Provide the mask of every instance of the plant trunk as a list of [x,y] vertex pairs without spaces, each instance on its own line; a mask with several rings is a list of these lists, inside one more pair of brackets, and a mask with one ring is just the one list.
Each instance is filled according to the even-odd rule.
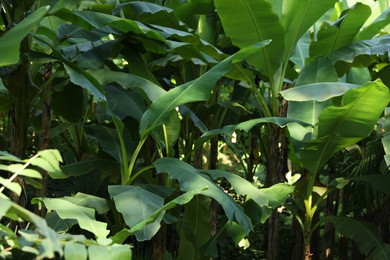
[[[323,240],[322,255],[322,259],[334,260],[335,242],[335,229],[333,224],[328,222],[329,223],[325,223]],[[333,215],[337,215],[338,206],[339,198],[339,192],[338,190],[334,190],[329,193],[326,199],[326,203],[325,214],[326,216]],[[333,180],[335,176],[333,167],[331,168],[329,172],[329,182]]]
[[[42,98],[46,98],[42,104],[41,108],[42,112],[41,127],[41,136],[40,149],[42,150],[49,149],[50,145],[50,138],[51,116],[51,94],[50,96],[51,90],[51,82],[42,92]],[[45,170],[40,170],[42,177],[42,188],[37,190],[35,195],[38,197],[47,197],[47,182],[48,174]],[[45,81],[49,80],[52,72],[52,64],[48,63],[45,67],[45,72],[43,78],[44,82]],[[46,208],[42,207],[41,209],[37,209],[39,215],[43,217],[46,215]]]
[[288,250],[288,252],[292,252],[291,255],[291,259],[294,260],[302,260],[303,252],[303,246],[302,231],[300,226],[296,218],[293,218],[291,228],[291,234],[290,239],[294,242],[290,244],[291,246]]
[[348,258],[348,242],[346,238],[344,236],[340,235],[339,242],[339,259],[342,260],[347,260]]
[[[217,169],[218,165],[218,140],[217,138],[213,138],[210,142],[210,151],[209,162],[210,160],[209,167],[212,171],[213,170]],[[211,209],[211,223],[210,221],[211,234],[212,236],[216,234],[218,225],[218,203],[214,200],[212,198],[210,207]]]
[[310,246],[310,242],[307,243],[309,244],[305,243],[306,244],[304,250],[304,260],[311,260],[312,258],[311,250]]
[[[285,181],[285,174],[288,170],[287,165],[287,142],[285,136],[285,130],[273,125],[270,125],[268,130],[269,138],[267,160],[267,169],[266,186],[269,187],[275,184]],[[268,223],[269,227],[268,232],[268,238],[267,259],[278,259],[279,223],[279,214],[277,210],[278,209],[274,209]]]
[[[29,72],[29,61],[23,54],[29,47],[28,39],[27,38],[22,41],[21,46],[22,59],[20,65],[15,70],[11,72],[3,78],[3,82],[6,88],[8,89],[11,100],[10,123],[10,152],[20,158],[24,159],[26,155],[29,119],[31,103],[32,98],[36,89],[31,79]],[[23,207],[25,207],[27,200],[24,185],[24,180],[19,176],[15,178],[15,182],[17,182],[21,185],[23,193],[19,196],[13,193],[10,196],[11,200]]]

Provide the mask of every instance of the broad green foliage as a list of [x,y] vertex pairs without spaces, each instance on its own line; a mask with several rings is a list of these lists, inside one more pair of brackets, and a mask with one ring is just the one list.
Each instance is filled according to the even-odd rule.
[[[373,82],[359,88],[352,89],[346,92],[342,100],[340,107],[331,106],[325,109],[319,116],[318,133],[315,139],[307,142],[305,146],[301,152],[303,165],[313,174],[317,173],[319,169],[323,166],[334,153],[347,146],[355,143],[369,135],[374,125],[381,114],[390,101],[389,89],[380,82]],[[355,131],[350,130],[355,128]]]
[[[52,173],[60,171],[58,165],[62,159],[57,150],[44,150],[27,160],[22,160],[5,152],[0,152],[0,160],[5,161],[5,160],[15,162],[15,164],[6,165],[0,164],[1,169],[13,173],[10,179],[2,181],[0,203],[0,216],[2,220],[9,219],[15,221],[25,221],[33,224],[33,228],[20,230],[18,235],[10,229],[2,225],[0,227],[2,233],[1,244],[1,257],[9,257],[12,252],[3,251],[7,245],[10,247],[31,253],[39,258],[54,258],[56,253],[68,259],[73,259],[76,255],[82,259],[87,259],[87,256],[92,257],[91,247],[95,247],[98,243],[92,240],[88,240],[82,236],[78,236],[59,237],[46,220],[13,202],[3,193],[4,187],[20,192],[21,188],[19,184],[11,181],[18,175],[34,178],[41,178],[40,173],[35,169],[30,168],[33,165]],[[49,210],[55,210],[61,218],[76,219],[78,224],[83,228],[90,231],[100,238],[105,238],[109,233],[101,230],[101,225],[105,226],[107,224],[94,220],[94,210],[87,207],[93,207],[101,214],[107,212],[108,208],[105,200],[84,194],[77,194],[75,197],[53,199],[45,198],[41,199]],[[113,256],[118,256],[118,259],[131,259],[131,252],[129,247],[124,245],[110,245],[113,243],[109,240],[100,251],[107,251]]]
[[233,199],[228,194],[224,193],[222,189],[212,182],[210,178],[206,175],[198,172],[194,167],[179,160],[171,158],[164,158],[156,161],[155,166],[158,173],[166,172],[171,179],[176,179],[179,181],[181,190],[186,191],[204,189],[202,188],[208,187],[201,194],[211,197],[221,204],[227,216],[231,221],[235,220],[242,226],[246,233],[248,233],[252,227],[252,223],[248,216],[246,216],[241,206],[235,203]]
[[47,13],[49,8],[47,5],[46,7],[42,7],[36,11],[6,33],[0,37],[2,44],[0,44],[0,53],[2,53],[2,57],[0,60],[0,66],[4,66],[11,65],[18,63],[20,56],[20,43],[26,36],[42,19]]
[[354,240],[357,244],[359,246],[359,250],[366,255],[369,259],[390,259],[390,245],[383,242],[378,232],[376,227],[370,224],[357,221],[347,217],[342,217],[330,216],[325,219],[334,224],[337,231],[342,232],[343,235]]
[[[0,3],[0,150],[0,171],[7,173],[0,176],[0,258],[131,259],[133,251],[136,258],[197,259],[221,256],[229,241],[247,246],[254,240],[267,235],[255,233],[270,216],[270,227],[260,229],[277,235],[277,224],[295,218],[303,234],[303,246],[296,242],[308,254],[313,253],[319,258],[319,252],[310,252],[312,233],[329,234],[323,223],[332,223],[344,237],[355,240],[362,254],[369,258],[388,258],[388,248],[373,225],[336,215],[340,214],[375,221],[382,229],[387,204],[390,145],[388,112],[390,84],[388,54],[390,49],[388,1],[320,0],[173,0],[127,1],[45,0],[7,0]],[[274,244],[288,236],[268,237],[269,253],[255,258],[277,258]],[[157,233],[152,249],[140,241],[151,240]],[[343,190],[343,199],[335,199],[336,189]],[[251,245],[243,254],[262,250]],[[18,222],[26,226],[10,229]]]

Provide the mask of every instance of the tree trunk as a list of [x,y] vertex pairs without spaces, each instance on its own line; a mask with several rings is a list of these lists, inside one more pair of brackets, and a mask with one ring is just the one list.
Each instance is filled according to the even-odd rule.
[[[217,138],[213,138],[210,142],[210,153],[209,162],[210,160],[209,167],[212,171],[213,170],[217,169],[218,165],[218,140]],[[218,209],[219,205],[216,201],[212,199],[210,209],[211,207],[211,223],[210,221],[211,234],[212,236],[216,234],[218,225]]]
[[[329,222],[325,224],[324,231],[323,241],[322,254],[322,259],[334,260],[335,242],[335,229],[333,224]],[[326,216],[333,215],[337,215],[338,206],[339,198],[339,192],[338,190],[334,190],[329,193],[327,197],[326,202],[325,214]],[[329,172],[329,182],[333,180],[334,178],[334,172],[332,167]]]
[[[49,149],[50,145],[50,138],[51,116],[51,98],[50,94],[51,90],[51,82],[42,92],[42,98],[45,99],[42,104],[41,108],[42,112],[41,127],[41,135],[40,150]],[[42,189],[38,189],[36,192],[37,197],[47,197],[47,182],[48,174],[45,170],[40,170],[42,177]],[[48,63],[45,67],[45,72],[43,76],[43,81],[48,81],[51,75],[52,71],[52,64]],[[46,215],[46,208],[42,207],[41,209],[37,209],[37,214],[43,217]]]
[[[269,187],[275,184],[285,181],[285,175],[288,171],[287,162],[287,157],[288,153],[287,146],[287,142],[285,136],[285,130],[271,124],[268,129],[269,137],[269,142],[268,144],[269,148],[267,156],[267,169],[266,186]],[[275,260],[278,259],[279,223],[279,212],[275,208],[268,222],[269,227],[268,232],[268,238],[267,259],[271,259]]]

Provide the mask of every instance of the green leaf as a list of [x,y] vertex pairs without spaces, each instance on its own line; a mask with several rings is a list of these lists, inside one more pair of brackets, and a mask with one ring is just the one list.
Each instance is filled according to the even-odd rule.
[[382,137],[382,142],[385,153],[385,156],[384,156],[386,164],[389,168],[390,164],[390,107],[387,107],[385,110],[385,122],[383,127],[385,132],[383,139]]
[[104,260],[112,259],[119,260],[127,260],[132,259],[132,253],[129,245],[123,245],[113,244],[115,245],[109,246],[93,245],[89,247],[88,246],[88,251],[89,259]]
[[13,203],[11,200],[3,199],[1,196],[0,198],[0,202],[1,200],[0,207],[0,219],[3,219],[4,216],[11,207]]
[[334,224],[337,231],[338,231],[348,238],[352,239],[357,245],[357,247],[361,253],[365,255],[369,259],[390,259],[390,245],[384,243],[377,229],[377,227],[370,223],[366,223],[362,222],[346,217],[327,216],[325,220]]
[[327,56],[334,64],[338,61],[342,61],[346,63],[353,63],[356,57],[363,55],[382,55],[386,53],[386,52],[390,50],[390,35],[384,35],[368,40],[357,42],[350,44],[345,47],[335,51]]
[[310,35],[308,31],[307,32],[300,38],[295,47],[291,55],[290,59],[297,67],[301,69],[305,68],[306,60],[309,56]]
[[220,187],[213,183],[211,179],[206,175],[200,173],[190,165],[177,159],[171,158],[164,158],[157,160],[154,164],[158,173],[166,172],[170,179],[178,179],[181,191],[189,191],[202,189],[205,187],[209,188],[200,194],[211,197],[221,204],[228,219],[232,221],[235,219],[244,229],[248,234],[252,227],[251,219],[244,214],[242,207],[235,203],[233,199],[228,194],[224,193]]
[[242,122],[236,125],[229,125],[225,126],[221,129],[217,129],[211,130],[202,135],[199,139],[196,140],[195,145],[195,149],[207,141],[220,134],[227,136],[231,136],[234,132],[238,130],[242,130],[248,132],[255,126],[260,124],[271,123],[275,124],[281,127],[285,127],[287,125],[291,123],[296,123],[304,125],[308,125],[300,120],[278,117],[266,117],[262,118],[254,119]]
[[18,24],[3,34],[0,38],[0,52],[2,56],[0,60],[0,66],[5,66],[15,64],[19,62],[20,56],[20,43],[27,35],[39,22],[47,13],[50,7],[46,6],[38,9],[24,19]]
[[166,92],[162,87],[150,81],[143,77],[138,76],[133,74],[115,71],[113,71],[106,69],[90,71],[88,72],[99,81],[101,85],[106,85],[114,82],[119,84],[125,89],[129,89],[129,88],[140,91],[148,99],[153,102],[162,95]]
[[285,48],[283,57],[283,61],[287,62],[295,46],[298,41],[307,30],[327,11],[332,7],[333,7],[336,1],[334,0],[314,1],[316,0],[292,0],[288,1],[282,1],[282,11],[281,22],[284,28],[285,33],[284,36],[285,44]]
[[[112,186],[108,186],[108,190],[115,203],[116,208],[123,216],[125,222],[129,227],[133,227],[140,223],[162,207],[164,202],[163,198],[141,187],[129,185],[114,185]],[[157,232],[160,227],[160,222],[165,212],[160,212],[157,218],[153,222],[143,226],[140,230],[135,231],[134,233],[138,241],[150,240]]]
[[390,23],[390,8],[388,8],[383,12],[381,12],[380,16],[376,18],[373,22],[361,30],[356,37],[357,40],[367,40],[371,39],[375,36],[380,33],[382,29]]
[[10,182],[9,179],[5,179],[1,177],[0,178],[0,184],[9,190],[13,192],[19,196],[20,196],[22,189],[19,183],[14,182]]
[[212,213],[210,209],[211,198],[200,195],[195,197],[187,204],[185,206],[183,219],[182,219],[179,231],[179,239],[178,260],[183,259],[201,259],[201,254],[200,250],[202,245],[208,241],[210,237],[210,222],[212,218]]
[[65,244],[64,253],[65,260],[80,259],[80,260],[87,259],[88,254],[85,245],[78,243],[73,242],[69,242]]
[[204,74],[195,80],[172,89],[157,99],[144,114],[140,123],[140,131],[141,139],[145,139],[152,130],[168,121],[172,111],[178,106],[192,102],[201,101],[206,101],[211,95],[211,93],[217,80],[230,70],[232,63],[241,61],[250,55],[262,48],[270,42],[266,41],[244,49],[237,53],[227,58],[209,70]]
[[131,1],[133,2],[124,3],[116,5],[116,7],[113,11],[114,15],[118,13],[121,9],[124,12],[126,17],[130,19],[139,20],[146,23],[150,24],[154,24],[166,26],[172,28],[181,28],[180,24],[183,25],[180,21],[174,10],[158,4],[151,3],[140,1]]
[[109,234],[109,230],[107,230],[107,223],[102,222],[95,220],[95,211],[94,209],[77,205],[62,198],[39,198],[45,205],[49,212],[50,211],[55,210],[59,216],[63,219],[76,219],[80,227],[85,230],[89,231],[94,234],[98,238],[105,238]]
[[264,0],[214,0],[215,4],[225,32],[231,39],[234,45],[244,48],[258,42],[271,39],[272,41],[266,48],[262,49],[256,57],[256,61],[251,63],[255,64],[258,68],[268,76],[272,77],[280,66],[284,49],[285,32],[279,21],[279,17],[273,12],[271,4]]
[[313,59],[322,56],[327,55],[343,47],[348,45],[353,42],[353,40],[371,13],[371,8],[358,2],[355,6],[348,10],[346,14],[338,21],[339,26],[335,25],[331,25],[323,27],[317,34],[318,40],[312,43],[310,47],[310,58]]
[[311,62],[303,68],[298,77],[296,81],[296,86],[305,85],[313,83],[328,82],[338,82],[338,77],[336,71],[333,64],[329,58],[323,57],[324,58],[319,58]]
[[283,205],[290,194],[294,191],[294,187],[286,184],[277,184],[272,186],[268,188],[259,188],[250,182],[243,178],[237,175],[230,172],[219,170],[210,170],[206,171],[201,171],[210,175],[213,179],[224,178],[229,182],[237,194],[246,195],[260,206],[266,206],[274,208],[278,206]]
[[94,208],[97,212],[97,213],[101,215],[107,213],[109,210],[109,208],[107,200],[102,198],[98,197],[92,195],[79,192],[75,195],[70,197],[68,196],[62,198],[76,205],[89,208]]
[[367,84],[362,87],[349,90],[343,95],[341,107],[329,107],[320,114],[318,126],[318,134],[316,139],[305,144],[305,148],[301,152],[303,166],[309,170],[312,174],[316,174],[318,171],[328,160],[334,153],[349,145],[357,142],[368,136],[371,132],[377,120],[390,100],[390,96],[388,88],[379,81],[375,81]]
[[[45,220],[24,208],[12,202],[11,206],[8,210],[7,214],[11,214],[16,216],[24,220],[32,223],[35,225],[39,232],[44,238],[41,239],[39,249],[40,253],[40,257],[50,259],[54,258],[56,252],[61,256],[63,252],[57,238],[57,234],[50,228],[48,226]],[[0,205],[9,205],[9,200],[4,198],[0,197]]]
[[48,150],[39,151],[38,153],[38,157],[33,160],[31,160],[31,164],[35,166],[39,167],[48,172],[50,176],[52,176],[60,178],[64,176],[62,172],[60,167],[60,163],[63,162],[61,155],[58,150],[52,149],[46,149]]
[[364,175],[354,178],[354,180],[361,181],[362,181],[369,184],[373,188],[388,194],[390,194],[390,186],[388,185],[390,182],[390,175],[376,174],[372,174],[374,175]]
[[308,101],[312,100],[316,101],[321,102],[325,101],[334,97],[340,96],[349,90],[359,87],[359,85],[351,84],[347,83],[331,82],[325,82],[321,83],[317,83],[304,85],[288,89],[280,92],[285,99],[289,101]]

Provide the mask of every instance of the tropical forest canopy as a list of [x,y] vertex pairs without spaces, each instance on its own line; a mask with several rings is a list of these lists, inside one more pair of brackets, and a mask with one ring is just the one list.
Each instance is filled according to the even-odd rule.
[[320,0],[157,0],[153,1],[99,0],[0,0],[0,257],[7,259],[310,259],[390,259],[390,121],[389,117],[390,85],[390,9],[388,0]]

